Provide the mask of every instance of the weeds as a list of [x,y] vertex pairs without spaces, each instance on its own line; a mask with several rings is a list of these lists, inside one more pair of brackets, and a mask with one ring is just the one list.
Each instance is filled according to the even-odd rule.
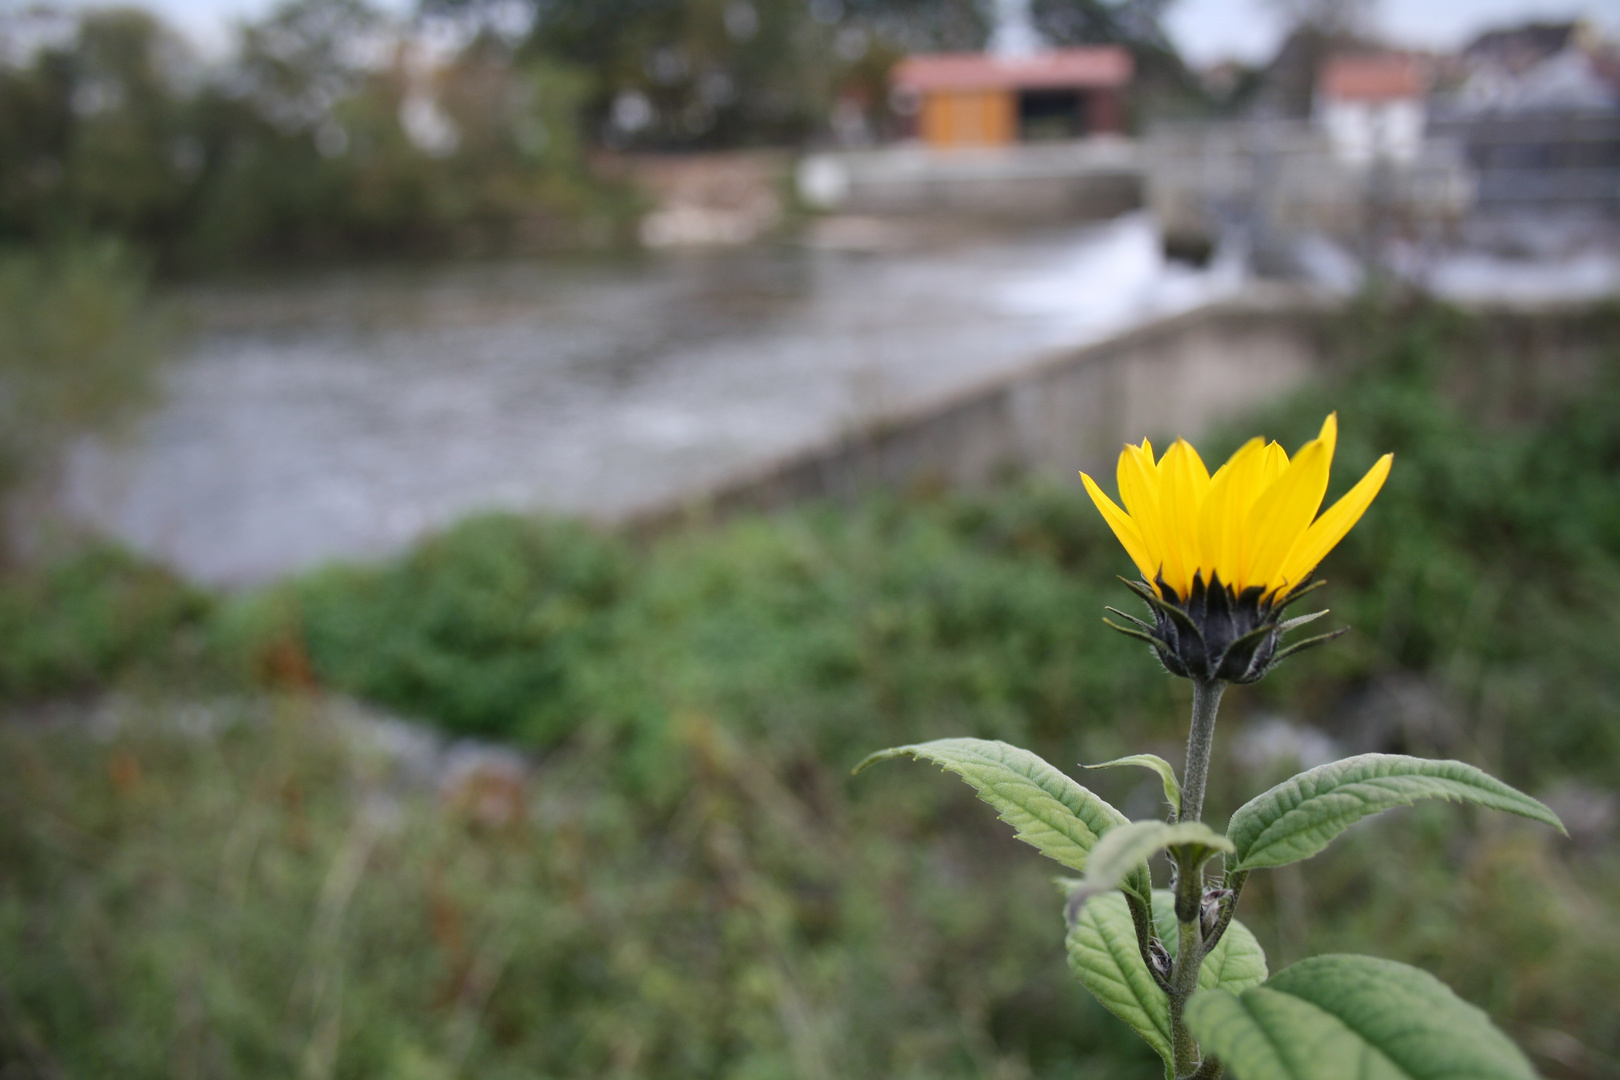
[[[924,774],[856,788],[844,773],[868,747],[962,733],[1021,742],[1066,767],[1172,737],[1178,690],[1096,617],[1128,565],[1077,487],[1029,481],[993,493],[812,508],[698,528],[640,546],[580,526],[502,517],[473,520],[380,566],[323,569],[249,596],[212,597],[132,558],[92,548],[49,570],[15,570],[0,585],[0,689],[15,714],[65,694],[113,691],[135,717],[101,739],[17,719],[0,729],[9,777],[0,802],[0,1062],[68,1076],[637,1076],[1150,1077],[1157,1066],[1063,971],[1047,875],[966,798]],[[1343,751],[1392,750],[1473,760],[1537,795],[1571,783],[1601,810],[1620,758],[1620,449],[1618,372],[1513,416],[1457,406],[1448,388],[1470,359],[1453,319],[1420,313],[1365,354],[1332,391],[1348,437],[1338,450],[1348,476],[1392,448],[1398,464],[1377,508],[1327,560],[1336,623],[1355,628],[1331,650],[1228,697],[1225,724],[1311,715]],[[1308,884],[1279,872],[1245,894],[1245,919],[1278,964],[1324,949],[1356,949],[1427,966],[1493,1014],[1550,1076],[1596,1080],[1620,1061],[1610,973],[1620,969],[1620,877],[1611,818],[1573,848],[1482,817],[1457,841],[1453,807],[1430,807],[1347,835]],[[485,820],[343,738],[326,687],[457,732],[512,739],[540,756],[515,812]],[[1313,391],[1242,426],[1297,444],[1328,393]],[[1087,780],[1134,818],[1153,812],[1158,782],[1108,773]],[[1533,874],[1558,880],[1551,896],[1514,887]],[[185,699],[230,701],[203,722]],[[1231,810],[1237,792],[1215,786],[1211,812]]]

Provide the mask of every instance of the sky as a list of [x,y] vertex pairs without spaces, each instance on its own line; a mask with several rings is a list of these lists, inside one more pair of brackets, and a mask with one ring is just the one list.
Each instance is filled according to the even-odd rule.
[[[1483,30],[1533,19],[1565,20],[1584,15],[1594,19],[1611,35],[1620,36],[1620,0],[1379,0],[1374,16],[1381,31],[1393,44],[1442,50],[1455,49]],[[1189,62],[1198,67],[1229,58],[1255,63],[1270,58],[1279,43],[1284,27],[1274,0],[1174,0],[1166,18],[1166,28]],[[235,23],[261,16],[274,5],[274,0],[135,0],[140,5],[156,11],[209,53],[227,50]],[[401,13],[414,6],[413,0],[372,0],[380,7]],[[110,0],[66,0],[78,6],[99,5]],[[20,0],[0,0],[0,4],[16,3]]]
[[[1376,27],[1391,44],[1442,51],[1456,50],[1484,30],[1533,20],[1565,21],[1584,16],[1592,19],[1611,36],[1620,35],[1620,0],[1381,0],[1373,10]],[[1198,68],[1228,58],[1252,63],[1269,59],[1280,43],[1284,28],[1278,5],[1267,0],[1174,0],[1165,18],[1166,28],[1187,61]]]

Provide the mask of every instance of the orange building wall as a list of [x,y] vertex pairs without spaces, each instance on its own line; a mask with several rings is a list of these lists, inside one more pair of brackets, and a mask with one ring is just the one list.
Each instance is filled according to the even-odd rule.
[[927,93],[922,104],[920,132],[924,141],[930,146],[941,147],[997,146],[1015,142],[1017,127],[1017,106],[1015,93],[1003,90],[978,90],[974,91],[939,91]]

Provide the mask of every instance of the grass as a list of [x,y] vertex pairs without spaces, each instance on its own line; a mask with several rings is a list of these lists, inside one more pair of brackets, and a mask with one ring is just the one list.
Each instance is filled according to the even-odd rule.
[[[325,568],[249,596],[215,597],[108,548],[0,582],[0,687],[15,717],[0,733],[12,778],[0,790],[0,1065],[27,1075],[409,1077],[1151,1077],[1157,1066],[1066,974],[1050,871],[961,786],[929,769],[894,765],[852,780],[847,768],[872,748],[955,733],[1026,743],[1063,768],[1146,748],[1176,758],[1187,696],[1138,646],[1101,626],[1101,605],[1121,602],[1125,558],[1075,489],[1025,481],[985,495],[884,498],[701,527],[642,544],[568,523],[491,516],[466,522],[386,564]],[[1574,392],[1494,411],[1456,393],[1458,372],[1476,361],[1479,326],[1442,311],[1416,310],[1371,333],[1347,374],[1211,441],[1215,458],[1256,427],[1297,445],[1336,407],[1344,434],[1334,483],[1342,488],[1386,448],[1398,455],[1388,488],[1325,568],[1334,615],[1356,631],[1229,698],[1223,729],[1236,737],[1270,716],[1318,726],[1344,750],[1391,749],[1477,761],[1535,793],[1566,792],[1599,809],[1574,840],[1446,805],[1395,813],[1347,835],[1311,866],[1256,875],[1242,912],[1278,966],[1314,951],[1355,949],[1423,964],[1494,1015],[1554,1078],[1613,1076],[1620,1054],[1610,1005],[1620,994],[1620,852],[1602,816],[1620,757],[1620,465],[1620,358]],[[334,690],[428,722],[453,737],[500,738],[527,749],[527,772],[420,773],[378,746]],[[1241,764],[1226,737],[1210,800],[1215,821],[1288,764]],[[1136,818],[1159,812],[1155,780],[1109,772],[1086,780]]]
[[969,847],[992,831],[980,820],[928,839],[876,827],[887,797],[852,815],[834,779],[825,805],[758,770],[712,720],[690,715],[665,765],[688,776],[680,804],[653,816],[603,786],[597,763],[572,755],[548,762],[505,811],[402,785],[383,760],[354,746],[320,703],[292,697],[258,708],[211,712],[211,738],[186,735],[136,711],[113,736],[87,747],[81,733],[5,731],[5,754],[20,767],[3,797],[6,888],[0,919],[12,1060],[32,1056],[67,1075],[174,1076],[775,1076],[1063,1074],[1083,1055],[1119,1075],[1132,1075],[1143,1056],[1089,1005],[1061,968],[1045,870],[1005,849],[986,866]]

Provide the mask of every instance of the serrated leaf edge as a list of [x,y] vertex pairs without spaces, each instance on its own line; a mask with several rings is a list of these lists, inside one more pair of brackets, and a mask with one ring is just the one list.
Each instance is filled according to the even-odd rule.
[[[1229,819],[1227,835],[1238,845],[1230,870],[1251,870],[1284,865],[1313,856],[1353,823],[1401,805],[1413,805],[1424,799],[1436,798],[1461,804],[1472,804],[1515,814],[1549,825],[1568,835],[1559,817],[1543,803],[1467,763],[1448,759],[1423,759],[1407,755],[1365,754],[1342,759],[1300,773],[1276,785],[1245,803]],[[1266,802],[1294,789],[1298,791],[1303,783],[1337,769],[1346,771],[1361,763],[1442,766],[1454,766],[1464,771],[1470,778],[1486,781],[1477,786],[1480,793],[1496,801],[1510,797],[1525,801],[1523,806],[1504,805],[1451,789],[1415,792],[1390,792],[1396,799],[1370,809],[1353,807],[1308,828],[1273,836],[1269,835],[1308,803],[1336,794],[1355,795],[1347,789],[1360,785],[1377,788],[1382,780],[1426,779],[1466,789],[1471,785],[1461,779],[1419,771],[1388,773],[1351,780],[1300,798],[1257,832],[1251,843],[1243,844],[1243,829],[1248,817],[1258,815]],[[1331,834],[1310,852],[1277,862],[1250,862],[1255,853],[1281,844],[1291,837],[1331,828]]]
[[[1013,826],[1016,837],[1060,864],[1084,873],[1092,851],[1102,836],[1117,826],[1130,823],[1128,818],[1109,803],[1032,752],[999,741],[961,737],[890,748],[869,755],[852,770],[856,775],[877,762],[904,756],[929,761],[957,775],[974,788],[978,798],[995,808],[1000,819]],[[955,750],[960,757],[976,757],[979,765],[1004,768],[1018,781],[1039,790],[1046,801],[1061,812],[1061,822],[1084,831],[1080,836],[1027,806],[1004,800],[1084,853],[1079,859],[1061,857],[1009,816],[1009,812],[992,797],[992,789],[968,774],[966,764],[944,755],[946,750]],[[1099,817],[1110,820],[1102,829],[1096,829],[1063,801],[1061,794],[1073,795],[1095,810]],[[1019,772],[1008,764],[1007,756],[1024,759],[1033,769],[1046,771],[1045,778],[1065,788],[1057,793],[1034,777]]]

